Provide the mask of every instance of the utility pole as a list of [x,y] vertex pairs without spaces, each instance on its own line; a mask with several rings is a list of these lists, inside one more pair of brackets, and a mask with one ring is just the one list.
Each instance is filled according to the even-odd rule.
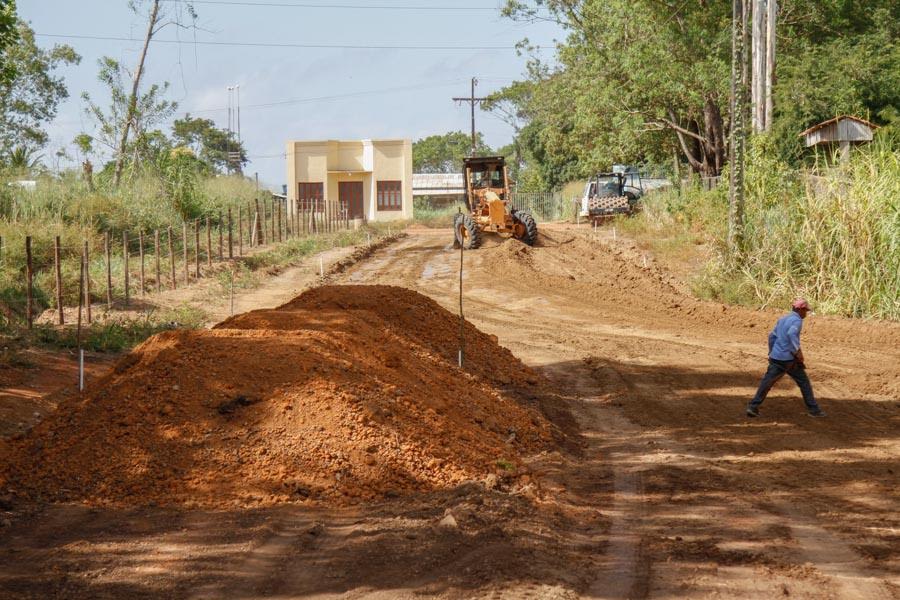
[[471,88],[470,97],[454,97],[453,100],[458,103],[466,102],[470,103],[471,113],[471,156],[475,156],[477,148],[476,132],[475,125],[475,108],[477,103],[478,104],[488,99],[484,97],[478,98],[475,97],[475,87],[477,84],[477,80],[474,76],[471,80]]
[[744,0],[752,3],[752,49],[751,53],[752,73],[750,84],[751,90],[752,123],[754,132],[764,132],[769,130],[773,116],[772,93],[773,75],[775,60],[775,50],[777,7],[777,0]]

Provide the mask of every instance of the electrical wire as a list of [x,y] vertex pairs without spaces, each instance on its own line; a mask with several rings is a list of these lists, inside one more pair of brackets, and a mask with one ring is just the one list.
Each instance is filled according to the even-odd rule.
[[[457,84],[467,79],[457,79],[444,82],[424,85],[422,84],[355,92],[344,94],[284,100],[257,104],[241,105],[241,110],[264,108],[297,104],[309,103],[373,95],[406,91],[412,91],[444,87]],[[223,111],[228,109],[221,107],[219,108],[205,109],[186,111],[193,113],[206,113]]]
[[[424,11],[486,11],[499,12],[498,7],[454,6],[449,5],[437,6],[413,5],[380,5],[346,4],[295,3],[281,2],[257,2],[214,0],[191,0],[191,4],[231,6],[268,7],[301,8],[368,10],[395,10]],[[161,0],[165,2],[177,3],[182,0]]]
[[[162,39],[153,38],[150,43],[161,43],[183,45],[193,45],[249,47],[294,48],[317,49],[354,49],[377,50],[435,50],[448,51],[457,50],[468,51],[515,50],[517,46],[456,46],[422,45],[409,44],[405,45],[373,45],[286,43],[262,42],[231,42],[197,41]],[[128,42],[142,42],[144,41],[130,37],[35,33],[34,35],[39,37]]]

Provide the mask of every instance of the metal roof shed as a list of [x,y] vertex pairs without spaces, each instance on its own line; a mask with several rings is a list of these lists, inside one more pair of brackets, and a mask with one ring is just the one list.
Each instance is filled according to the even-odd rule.
[[806,147],[819,146],[832,147],[837,144],[841,151],[841,162],[848,160],[850,145],[870,142],[873,138],[874,131],[879,126],[860,118],[848,115],[842,115],[813,126],[798,135],[804,138]]

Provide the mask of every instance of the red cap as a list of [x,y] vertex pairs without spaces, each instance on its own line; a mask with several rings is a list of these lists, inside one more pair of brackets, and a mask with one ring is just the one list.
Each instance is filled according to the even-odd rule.
[[809,305],[806,299],[802,298],[796,298],[791,305],[793,309],[809,309]]

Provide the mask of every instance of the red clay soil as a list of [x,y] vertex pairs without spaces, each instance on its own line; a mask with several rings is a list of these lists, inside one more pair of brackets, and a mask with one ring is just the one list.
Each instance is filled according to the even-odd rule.
[[538,383],[536,375],[487,335],[466,324],[467,369],[457,369],[458,318],[430,299],[411,290],[388,286],[328,286],[310,290],[283,307],[239,315],[208,331],[171,331],[152,337],[129,354],[86,397],[65,399],[59,409],[11,447],[8,465],[0,473],[0,491],[33,500],[77,501],[92,505],[260,506],[286,502],[341,504],[450,487],[472,480],[528,485],[530,479],[521,465],[521,458],[551,445],[551,425],[515,391]]

